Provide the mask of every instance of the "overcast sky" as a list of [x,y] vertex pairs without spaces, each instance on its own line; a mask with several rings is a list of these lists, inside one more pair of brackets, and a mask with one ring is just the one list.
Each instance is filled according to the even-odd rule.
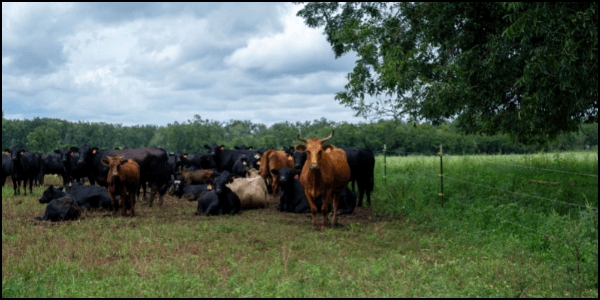
[[311,121],[323,117],[336,122],[346,121],[352,123],[365,122],[364,118],[354,117],[354,112],[334,100],[335,93],[342,91],[356,60],[354,53],[336,59],[323,33],[323,28],[309,29],[296,14],[302,5],[266,3],[255,4],[159,3],[142,4],[100,3],[6,3],[2,2],[2,108],[7,119],[32,119],[37,116],[79,121],[118,123],[128,126],[150,124],[163,126],[176,121],[183,122],[198,114],[204,119],[223,121],[246,120],[267,125],[285,121]]

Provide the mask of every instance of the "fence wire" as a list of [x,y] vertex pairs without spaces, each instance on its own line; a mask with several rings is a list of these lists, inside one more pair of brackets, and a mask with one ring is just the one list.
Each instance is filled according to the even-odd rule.
[[598,178],[598,175],[588,174],[572,172],[563,171],[559,170],[548,169],[532,167],[519,165],[502,163],[495,162],[488,160],[484,160],[487,162],[495,164],[511,166],[525,168],[540,170],[556,172],[564,173],[569,174],[584,176],[594,177]]
[[[556,202],[568,205],[581,207],[586,208],[587,208],[587,206],[571,203],[561,201],[537,196],[519,193],[493,187],[485,185],[478,184],[463,180],[445,176],[444,177],[449,179],[452,180],[463,182],[465,183],[474,185],[488,188],[506,192],[518,195],[536,198],[549,201]],[[597,210],[597,208],[589,206],[592,210],[593,209]]]

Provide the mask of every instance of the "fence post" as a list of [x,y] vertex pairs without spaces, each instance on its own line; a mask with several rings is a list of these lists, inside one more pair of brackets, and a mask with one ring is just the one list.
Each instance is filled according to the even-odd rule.
[[386,172],[386,144],[384,144],[384,150],[383,148],[384,156],[384,164],[383,162],[384,170],[384,185],[387,185]]
[[441,194],[440,192],[441,199],[441,203],[442,209],[444,205],[443,188],[443,156],[442,145],[440,145],[440,152],[438,153],[440,157],[440,174],[439,174],[441,181]]

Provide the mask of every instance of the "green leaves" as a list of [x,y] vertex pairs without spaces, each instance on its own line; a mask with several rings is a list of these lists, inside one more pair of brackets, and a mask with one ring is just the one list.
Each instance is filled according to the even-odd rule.
[[[597,3],[395,3],[351,3],[330,6],[319,3],[309,3],[298,14],[311,27],[325,26],[325,33],[337,57],[354,50],[358,57],[356,66],[350,74],[344,91],[337,93],[336,100],[356,111],[359,116],[371,118],[408,116],[410,121],[427,119],[437,125],[444,120],[455,119],[459,129],[466,133],[481,133],[485,134],[508,133],[513,140],[528,144],[544,144],[556,138],[560,133],[576,131],[581,122],[592,123],[598,120],[597,24]],[[374,97],[385,95],[374,103],[365,102],[365,94]]]

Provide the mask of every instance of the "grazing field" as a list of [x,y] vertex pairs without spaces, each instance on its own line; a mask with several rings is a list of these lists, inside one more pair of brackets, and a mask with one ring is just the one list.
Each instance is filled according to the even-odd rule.
[[[13,196],[11,180],[2,188],[2,296],[7,297],[286,297],[598,297],[597,241],[597,210],[513,194],[518,193],[585,206],[598,207],[598,178],[505,165],[509,164],[598,175],[598,153],[539,154],[537,155],[444,157],[444,209],[440,204],[439,157],[387,157],[387,186],[383,182],[383,157],[376,157],[375,184],[372,207],[356,209],[354,214],[340,216],[341,228],[312,231],[310,215],[280,213],[273,208],[242,211],[239,215],[214,217],[194,216],[197,204],[167,196],[163,207],[136,205],[136,217],[124,217],[103,211],[86,212],[78,221],[53,223],[35,221],[33,217],[43,215],[45,206],[37,202],[44,188],[36,187],[32,196]],[[45,184],[59,184],[61,180],[46,176]]]

